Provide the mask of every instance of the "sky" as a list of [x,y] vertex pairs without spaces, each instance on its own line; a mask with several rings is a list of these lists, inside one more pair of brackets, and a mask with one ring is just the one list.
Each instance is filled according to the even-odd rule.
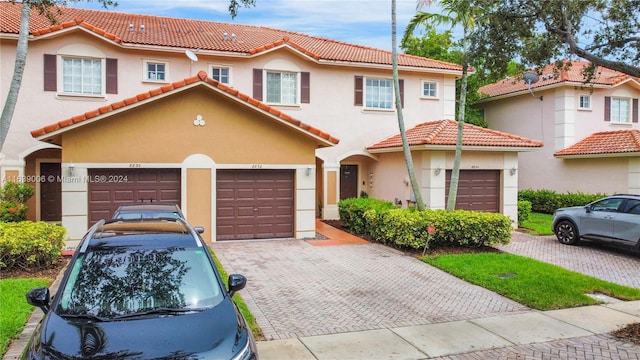
[[[118,0],[118,6],[109,10],[128,13],[175,17],[272,27],[278,29],[292,31],[335,40],[387,50],[391,50],[391,0],[314,0],[256,0],[255,7],[246,8],[241,7],[234,20],[228,12],[229,0]],[[397,43],[399,44],[407,24],[416,13],[416,0],[396,0],[397,34]],[[71,7],[91,9],[104,9],[94,0],[90,1],[69,2],[67,6]],[[427,7],[423,7],[423,11],[436,13],[440,11],[436,2]],[[448,30],[444,27],[437,30]]]

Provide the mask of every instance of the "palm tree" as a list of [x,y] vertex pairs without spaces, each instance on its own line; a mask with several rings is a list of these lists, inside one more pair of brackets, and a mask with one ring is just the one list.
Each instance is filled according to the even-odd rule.
[[406,133],[403,115],[399,86],[398,65],[397,58],[396,29],[397,25],[396,18],[396,0],[392,0],[392,66],[394,87],[395,103],[397,114],[399,129],[402,141],[405,160],[412,189],[415,199],[416,205],[418,210],[424,210],[424,205],[421,194],[420,189],[415,176],[415,171],[411,153]]
[[405,31],[403,39],[408,39],[419,25],[424,24],[439,24],[448,23],[453,27],[461,25],[463,30],[462,45],[463,49],[462,54],[462,70],[461,87],[458,112],[458,127],[454,163],[450,182],[449,195],[446,207],[446,211],[453,211],[455,208],[458,187],[463,138],[467,85],[468,61],[467,62],[468,42],[468,33],[474,29],[474,7],[466,0],[441,0],[440,3],[442,8],[446,15],[432,13],[428,13],[421,11],[422,7],[427,6],[432,4],[433,0],[418,0],[417,5],[418,12],[410,21]]

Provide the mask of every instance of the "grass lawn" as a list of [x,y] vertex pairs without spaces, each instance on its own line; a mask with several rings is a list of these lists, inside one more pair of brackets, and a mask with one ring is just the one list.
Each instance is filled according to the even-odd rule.
[[530,230],[530,234],[539,236],[548,235],[553,235],[553,232],[551,228],[551,224],[553,219],[553,215],[549,214],[535,213],[531,213],[529,217],[520,227]]
[[597,301],[583,294],[591,294],[598,293],[625,300],[640,300],[640,289],[630,288],[564,269],[560,267],[521,256],[504,253],[480,253],[476,254],[462,254],[422,257],[421,260],[464,280],[495,292],[529,307],[541,310],[558,309],[597,304]]
[[7,351],[10,340],[20,334],[27,320],[31,314],[34,308],[26,302],[25,293],[34,288],[45,286],[49,285],[49,280],[45,279],[13,278],[8,279],[0,279],[0,325],[0,357]]

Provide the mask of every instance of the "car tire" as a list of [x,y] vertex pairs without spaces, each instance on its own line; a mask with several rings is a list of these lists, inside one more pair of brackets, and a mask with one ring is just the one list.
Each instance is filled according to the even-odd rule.
[[574,245],[578,243],[579,239],[579,234],[577,229],[575,225],[571,221],[567,220],[561,220],[557,225],[555,229],[555,233],[557,238],[560,243],[568,245]]

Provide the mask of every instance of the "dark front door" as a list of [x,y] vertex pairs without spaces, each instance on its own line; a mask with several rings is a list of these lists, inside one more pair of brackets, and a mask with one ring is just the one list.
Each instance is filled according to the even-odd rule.
[[358,198],[358,165],[341,165],[340,170],[340,199],[354,198]]
[[60,163],[40,163],[40,171],[41,177],[46,180],[40,183],[40,217],[42,221],[61,221],[61,182],[59,181],[61,178],[61,168]]

